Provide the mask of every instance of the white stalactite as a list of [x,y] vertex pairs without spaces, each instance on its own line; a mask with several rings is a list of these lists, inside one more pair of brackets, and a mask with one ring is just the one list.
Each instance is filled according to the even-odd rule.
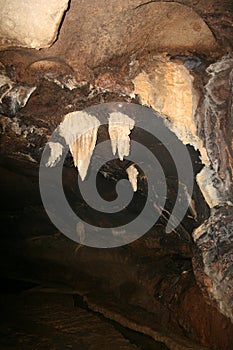
[[114,112],[110,114],[109,123],[109,133],[111,141],[112,151],[114,155],[118,152],[119,159],[123,161],[124,157],[129,155],[130,147],[130,138],[129,136],[133,128],[135,123],[133,119],[130,118],[126,115],[122,113],[118,112]]
[[47,146],[48,145],[50,149],[50,155],[48,160],[46,164],[46,167],[52,167],[56,165],[59,161],[61,158],[63,150],[63,146],[60,143],[56,142],[48,142]]
[[81,179],[84,180],[86,176],[90,162],[91,157],[96,144],[97,134],[100,123],[98,119],[94,116],[88,114],[87,112],[78,111],[67,114],[65,117],[65,119],[60,126],[60,135],[65,138],[66,142],[69,146],[74,160],[74,164],[78,169]]
[[132,186],[134,192],[138,191],[137,190],[137,178],[139,173],[136,167],[133,164],[129,166],[126,170],[126,171],[128,175],[129,180]]

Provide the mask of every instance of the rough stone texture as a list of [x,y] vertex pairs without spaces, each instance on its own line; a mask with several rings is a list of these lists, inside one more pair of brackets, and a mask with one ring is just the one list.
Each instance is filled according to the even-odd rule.
[[[193,246],[190,235],[194,227],[196,227],[208,217],[208,211],[196,187],[195,192],[195,199],[198,218],[189,211],[182,225],[173,233],[166,235],[163,228],[170,211],[164,212],[161,220],[152,232],[128,247],[108,250],[88,249],[76,244],[61,236],[49,221],[44,212],[41,203],[38,185],[38,165],[41,153],[48,138],[67,113],[101,102],[118,101],[131,101],[129,97],[111,92],[101,91],[88,85],[79,87],[73,90],[65,89],[42,77],[36,84],[37,88],[28,101],[27,105],[12,118],[1,115],[1,176],[2,206],[3,212],[1,217],[5,231],[1,235],[1,256],[2,271],[14,278],[23,278],[58,283],[78,289],[81,294],[89,300],[91,306],[126,326],[153,336],[156,340],[165,341],[173,348],[186,348],[195,341],[211,348],[227,350],[232,347],[232,326],[228,320],[210,305],[206,304],[195,283],[191,262]],[[83,204],[76,190],[77,173],[73,166],[72,161],[68,156],[64,169],[64,189],[76,207],[87,216],[89,208]],[[129,166],[125,164],[113,164],[107,172],[114,175],[114,171],[118,174]],[[113,190],[107,179],[102,186],[110,197]],[[154,145],[159,155],[166,160],[166,155],[158,145]],[[193,163],[200,170],[198,155],[194,155]],[[143,141],[143,137],[135,133],[136,140]],[[10,76],[14,73],[13,66],[8,72]],[[142,197],[138,196],[136,201],[137,205]],[[172,168],[167,161],[167,169]],[[168,198],[172,197],[172,193],[168,193]],[[174,183],[173,177],[169,180]]]
[[179,64],[169,61],[163,62],[159,61],[144,67],[144,71],[139,74],[134,80],[134,93],[138,95],[141,103],[150,107],[164,115],[165,122],[168,126],[184,144],[190,144],[200,151],[202,158],[202,162],[208,164],[208,160],[206,151],[203,147],[203,142],[198,136],[197,127],[195,119],[195,114],[199,98],[198,93],[194,88],[193,83],[194,78],[183,64]]
[[[232,50],[233,44],[232,39],[233,35],[232,20],[233,8],[231,0],[214,0],[216,1],[208,0],[201,0],[197,1],[189,0],[181,0],[182,3],[194,9],[196,13],[200,15],[207,24],[214,34],[217,41],[221,46],[225,48],[225,52],[228,52]],[[173,1],[171,0],[167,0],[168,2]]]
[[158,111],[164,115],[165,123],[178,137],[185,144],[189,144],[193,145],[195,149],[198,149],[201,155],[202,163],[206,165],[197,178],[198,183],[203,193],[208,204],[211,208],[217,205],[231,204],[233,198],[231,180],[233,178],[232,141],[232,120],[231,116],[232,92],[232,73],[233,61],[231,57],[226,56],[214,64],[210,65],[207,69],[207,73],[210,77],[208,82],[205,87],[206,94],[203,102],[200,98],[200,92],[194,88],[194,77],[185,66],[190,67],[191,64],[196,64],[192,58],[186,60],[184,64],[167,61],[144,64],[144,70],[134,80],[134,93],[138,95],[141,103],[149,106]]
[[229,56],[225,56],[220,60],[207,68],[209,79],[205,87],[205,96],[203,102],[201,103],[199,117],[199,134],[202,139],[211,163],[212,181],[214,184],[213,188],[217,191],[219,199],[219,205],[223,205],[227,203],[233,206],[233,188],[232,184],[233,174],[233,150],[232,146],[233,134],[233,111],[232,107],[233,91],[233,59]]
[[25,106],[32,93],[34,92],[36,88],[35,86],[31,86],[25,83],[18,84],[12,81],[9,76],[8,76],[4,66],[0,62],[0,67],[3,69],[0,69],[0,113],[5,114],[11,116],[15,116],[19,110]]
[[[230,221],[229,225],[224,223],[223,216],[218,214],[213,208],[211,216],[206,223],[194,232],[194,238],[197,242],[199,253],[202,257],[204,270],[209,279],[207,283],[200,275],[200,268],[196,276],[203,288],[207,288],[209,296],[216,301],[219,308],[224,314],[233,319],[232,308],[233,303],[231,270],[233,265],[232,254],[232,233],[230,228],[232,224],[232,209],[226,209],[224,205],[232,205],[233,193],[232,181],[233,177],[232,130],[232,83],[233,61],[230,56],[226,56],[207,68],[208,81],[205,87],[204,99],[197,99],[197,94],[193,86],[193,77],[184,66],[171,62],[158,63],[148,67],[134,79],[135,93],[139,95],[141,103],[150,106],[163,114],[168,126],[185,144],[189,143],[199,150],[205,166],[197,176],[197,181],[206,201],[211,208],[221,206],[223,211],[228,212],[227,216]],[[224,246],[225,253],[223,255],[219,253],[220,246]],[[213,288],[208,288],[209,283],[213,284]],[[212,238],[220,235],[222,239]],[[222,229],[214,228],[220,225]]]
[[48,60],[44,59],[42,60],[36,61],[29,65],[26,70],[23,78],[30,82],[38,82],[42,76],[49,81],[52,81],[62,88],[68,88],[70,91],[80,86],[80,83],[77,82],[74,77],[74,73],[71,67],[64,62],[58,59],[50,59]]
[[[35,61],[38,59],[58,57],[71,66],[75,71],[77,79],[81,75],[88,75],[88,67],[92,67],[117,56],[125,55],[138,54],[145,50],[158,50],[161,52],[180,53],[195,52],[202,54],[217,53],[220,49],[216,42],[214,36],[206,23],[191,7],[175,2],[156,2],[152,1],[144,4],[142,0],[137,0],[120,2],[116,0],[110,2],[106,0],[102,0],[95,3],[91,0],[72,0],[69,9],[66,14],[59,34],[59,38],[53,46],[38,53],[32,52]],[[46,28],[47,22],[43,26],[40,22],[40,28]],[[45,46],[51,44],[51,40]],[[34,44],[34,48],[40,45]],[[47,30],[46,34],[52,31]],[[25,56],[25,51],[21,53]]]
[[[27,70],[27,65],[42,59],[59,60],[65,65],[69,65],[75,70],[75,77],[78,81],[89,80],[92,73],[90,68],[112,59],[113,64],[116,57],[123,55],[137,55],[148,50],[156,50],[163,51],[173,54],[194,54],[204,55],[208,59],[232,50],[232,5],[231,0],[217,1],[210,0],[194,2],[190,0],[183,0],[178,2],[170,1],[155,1],[144,2],[140,0],[128,0],[123,2],[102,0],[95,4],[90,0],[72,0],[59,32],[59,38],[52,47],[36,52],[35,50],[27,51],[22,50],[5,52],[0,53],[0,59],[4,59],[5,63],[17,62],[18,66]],[[5,6],[10,2],[4,2]],[[7,47],[2,44],[2,48]]]
[[[187,48],[200,45],[199,50],[204,50],[208,48],[215,48],[215,41],[210,31],[206,25],[196,13],[187,7],[175,2],[170,3],[162,2],[157,3],[153,2],[149,3],[145,6],[141,6],[143,3],[139,1],[126,1],[120,4],[115,0],[109,3],[104,0],[95,4],[91,1],[81,1],[73,0],[64,25],[61,31],[61,42],[68,38],[67,46],[70,46],[72,40],[77,40],[76,44],[79,48],[80,52],[87,52],[88,48],[96,56],[106,57],[106,50],[108,50],[108,58],[111,52],[121,54],[124,48],[128,51],[126,44],[129,40],[129,34],[133,35],[139,45],[139,40],[144,38],[144,44],[149,47],[168,49],[175,46],[180,47]],[[15,2],[10,1],[7,6],[3,7],[3,14],[7,13],[10,21],[10,16],[14,17],[14,10]],[[43,8],[44,4],[42,1],[34,11],[41,15],[40,20],[43,21]],[[27,11],[27,4],[18,2],[16,10]],[[69,29],[69,36],[67,35],[70,24],[72,30],[76,30],[72,33]],[[67,1],[60,5],[63,11]],[[75,20],[77,27],[76,29],[71,25]],[[143,16],[147,17],[145,24],[142,22]],[[55,6],[55,2],[51,6],[51,12]],[[97,28],[99,23],[102,23],[101,29]],[[160,27],[163,27],[163,32],[159,31]],[[115,50],[121,48],[121,52]],[[136,41],[132,40],[132,45]],[[100,48],[103,50],[102,55]],[[183,30],[186,32],[184,36]],[[121,35],[125,33],[121,39]],[[138,39],[135,35],[139,35]],[[85,28],[82,27],[84,23]]]
[[[22,158],[37,162],[39,161],[41,152],[48,137],[56,126],[61,122],[63,116],[68,113],[85,107],[94,103],[112,100],[118,100],[131,101],[127,96],[123,97],[119,95],[108,93],[94,89],[90,86],[83,86],[71,91],[62,89],[60,85],[56,85],[49,81],[42,84],[38,82],[37,93],[32,95],[22,113],[18,113],[15,118],[11,119],[5,116],[1,116],[2,124],[2,137],[1,152],[15,158]],[[215,75],[214,82],[212,75],[206,86],[206,99],[200,99],[198,110],[199,114],[198,129],[198,135],[208,147],[208,153],[213,164],[216,164],[216,159],[219,159],[221,165],[225,164],[226,173],[231,175],[229,165],[231,162],[229,147],[232,139],[231,135],[232,129],[224,123],[230,124],[230,120],[226,111],[231,111],[230,105],[231,97],[230,93],[231,85],[230,68],[231,58],[224,58],[216,64],[218,68],[218,74]],[[179,72],[185,72],[184,76],[187,80],[182,81],[181,87],[184,84],[188,91],[185,95],[181,94],[182,98],[189,98],[187,101],[187,114],[192,112],[192,89],[191,84],[193,79],[185,68],[176,63],[163,62],[161,57],[160,67],[164,64],[167,67],[176,65]],[[221,181],[227,181],[225,186],[221,187],[220,197],[224,204],[231,200],[231,186],[227,192],[227,186],[229,183],[229,175]],[[213,94],[212,89],[215,89],[216,83],[218,87],[223,83],[223,89],[221,89],[225,95],[217,94],[219,103],[209,104],[210,98]],[[225,113],[217,131],[213,123],[211,124],[212,118],[221,112]],[[209,135],[213,134],[213,131],[218,132],[219,137],[216,137],[214,145],[218,145],[218,151],[215,156],[213,143],[204,141],[209,139]],[[221,169],[221,175],[224,168],[213,167],[215,174],[215,178],[220,178],[220,174],[217,170]],[[202,211],[202,204],[198,200],[198,210]],[[160,89],[168,99],[167,90]],[[214,113],[210,111],[210,106],[215,108]],[[176,76],[173,69],[170,77]],[[192,115],[190,115],[192,126],[195,127],[193,123]],[[177,96],[171,102],[177,101],[178,95],[177,89]],[[211,180],[212,187],[216,183]],[[165,85],[162,79],[161,86]],[[208,81],[208,76],[204,78]],[[179,109],[176,114],[179,115]]]
[[118,56],[147,48],[161,51],[184,50],[195,49],[200,52],[213,51],[217,49],[215,40],[211,32],[205,22],[193,11],[189,8],[180,4],[174,2],[170,3],[162,2],[157,3],[151,2],[144,6],[140,6],[143,1],[128,1],[120,2],[116,0],[110,2],[102,0],[97,3],[82,0],[71,2],[70,12],[67,13],[66,20],[60,34],[60,40],[54,49],[58,49],[60,53],[63,53],[68,64],[75,66],[80,60],[79,56],[86,59],[88,65],[95,65],[117,55]]
[[0,21],[0,47],[5,48],[14,46],[18,46],[37,49],[44,48],[51,46],[58,34],[58,29],[65,11],[68,5],[68,0],[53,0],[49,1],[43,0],[39,0],[35,2],[28,0],[1,0],[0,3],[1,10]]
[[231,57],[227,56],[208,67],[209,80],[205,87],[205,96],[201,106],[199,120],[199,133],[203,139],[211,164],[210,168],[211,176],[206,175],[206,182],[212,182],[212,190],[207,185],[203,192],[205,196],[205,190],[209,196],[215,191],[218,202],[218,207],[212,209],[210,218],[200,227],[194,231],[193,236],[198,248],[197,254],[194,258],[194,269],[197,280],[203,290],[222,312],[233,320],[233,286],[232,281],[233,257],[232,253],[233,249],[233,238],[232,231],[233,213],[232,209],[233,189],[232,180],[233,176],[232,129],[232,83],[233,61]]
[[27,291],[19,295],[1,295],[0,301],[2,318],[1,322],[1,331],[0,348],[5,350],[18,349],[22,348],[26,350],[36,349],[39,350],[61,350],[78,349],[83,350],[87,349],[94,350],[107,350],[110,348],[113,350],[136,350],[140,348],[127,339],[108,321],[89,311],[74,305],[73,295],[59,295],[52,293],[41,293],[34,291],[34,292]]
[[198,282],[206,298],[208,302],[211,299],[223,313],[233,321],[233,223],[232,219],[233,215],[233,207],[221,207],[223,208],[213,210],[209,219],[194,232],[193,237],[197,247],[196,253],[193,259],[194,271]]
[[[37,88],[28,100],[26,105],[13,116],[8,108],[3,109],[0,118],[1,142],[0,146],[2,206],[1,260],[2,272],[18,279],[33,279],[40,282],[59,283],[76,288],[92,308],[137,331],[146,333],[169,344],[172,349],[204,345],[212,349],[233,349],[232,325],[228,317],[232,317],[232,209],[229,205],[232,200],[232,33],[232,0],[211,0],[151,1],[147,2],[139,0],[113,1],[72,0],[59,32],[58,40],[49,48],[38,51],[31,49],[4,50],[0,52],[0,59],[4,63],[9,81],[15,84],[31,84]],[[77,246],[60,235],[48,220],[41,205],[38,184],[38,169],[41,153],[48,138],[66,114],[100,102],[121,101],[133,102],[133,80],[142,70],[146,89],[150,90],[153,107],[162,112],[174,123],[180,118],[177,128],[185,142],[191,142],[200,150],[202,159],[210,162],[202,174],[202,191],[211,207],[220,206],[212,209],[209,217],[209,209],[196,185],[192,205],[180,227],[167,236],[163,229],[171,212],[172,200],[153,231],[131,245],[118,250],[102,251]],[[73,167],[72,158],[68,156],[64,168],[64,189],[79,210],[87,215],[89,209],[81,202],[75,186],[76,172]],[[108,179],[120,176],[130,165],[116,162],[107,168]],[[192,150],[191,155],[197,174],[202,167],[198,154],[193,155]],[[196,246],[192,243],[191,232],[209,218],[193,235]],[[160,156],[166,160],[166,153],[156,144]],[[193,270],[197,281],[209,305],[205,301],[194,279]],[[140,134],[134,133],[135,139],[145,141]],[[110,182],[104,182],[103,187],[107,191]],[[215,61],[224,54],[230,53],[228,57]],[[149,68],[156,66],[156,72],[149,72]],[[142,188],[139,174],[138,189]],[[110,196],[114,192],[110,185]],[[142,199],[138,195],[136,204]],[[171,175],[170,182],[175,183]],[[180,103],[185,100],[185,107]],[[155,82],[159,87],[154,89]]]

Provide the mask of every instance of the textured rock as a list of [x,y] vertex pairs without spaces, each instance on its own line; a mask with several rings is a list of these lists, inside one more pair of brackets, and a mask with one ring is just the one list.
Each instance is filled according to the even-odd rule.
[[0,62],[0,113],[10,116],[15,116],[19,110],[25,106],[32,93],[36,90],[36,86],[31,86],[25,83],[17,83],[11,80],[7,74],[4,66]]
[[[49,49],[45,49],[38,52],[33,51],[29,52],[22,51],[12,52],[7,59],[19,61],[23,64],[29,54],[33,56],[31,62],[46,58],[54,59],[55,58],[64,60],[75,70],[77,81],[84,80],[92,74],[90,68],[125,54],[140,54],[149,50],[163,51],[173,54],[205,54],[206,58],[212,58],[231,51],[232,45],[232,11],[231,0],[202,0],[194,2],[190,0],[182,0],[178,3],[173,1],[162,2],[157,0],[147,2],[140,0],[127,0],[123,2],[102,0],[95,3],[91,0],[71,0],[60,29],[58,39]],[[2,44],[2,48],[18,44],[11,42]],[[6,6],[10,2],[1,1]],[[34,28],[30,25],[29,32]],[[20,54],[24,57],[19,59]],[[20,2],[15,1],[16,5]]]
[[208,163],[208,159],[201,139],[198,137],[197,126],[195,119],[195,114],[199,97],[193,86],[193,77],[185,66],[183,65],[172,62],[163,62],[159,61],[154,64],[150,65],[134,79],[134,93],[138,95],[141,103],[151,107],[163,115],[166,124],[177,136],[184,144],[190,144],[200,151],[203,163]]
[[[59,33],[59,38],[50,48],[41,50],[18,50],[0,51],[0,57],[9,72],[7,83],[21,81],[21,75],[26,83],[36,83],[37,89],[24,108],[12,119],[6,117],[7,110],[1,118],[1,176],[3,194],[2,201],[5,236],[1,235],[1,259],[4,273],[11,271],[12,276],[57,282],[80,288],[80,293],[92,300],[93,309],[122,322],[127,326],[151,335],[156,339],[172,331],[172,338],[165,337],[171,348],[177,348],[175,332],[182,343],[184,332],[190,337],[213,349],[232,349],[232,324],[225,316],[232,318],[232,209],[229,205],[232,200],[232,58],[226,57],[210,66],[206,75],[202,67],[197,73],[200,84],[192,78],[197,72],[188,72],[204,61],[211,63],[224,52],[231,52],[232,42],[232,25],[231,0],[213,0],[149,1],[135,0],[117,1],[71,0]],[[164,114],[164,121],[186,143],[190,143],[198,149],[206,166],[198,177],[201,190],[212,210],[210,217],[193,235],[197,248],[194,252],[190,234],[209,214],[208,209],[199,220],[199,212],[203,211],[203,197],[198,197],[195,190],[191,215],[189,211],[181,229],[166,235],[162,228],[171,211],[164,211],[158,224],[152,233],[122,249],[107,251],[90,250],[76,245],[60,236],[43,215],[37,186],[36,169],[32,169],[33,160],[39,162],[41,153],[48,137],[62,120],[62,116],[100,102],[127,101],[126,95],[131,96],[131,80],[141,72],[134,82],[142,83],[145,102]],[[75,191],[76,171],[70,167],[71,160],[68,156],[64,168],[64,187],[70,197],[74,197],[75,208],[83,205]],[[63,151],[62,144],[50,143],[51,157],[48,165],[56,165]],[[168,57],[179,54],[193,58],[180,64],[168,61]],[[115,163],[108,168],[108,180],[120,168]],[[210,306],[205,303],[192,274],[194,270],[197,281]],[[85,233],[79,223],[76,229],[82,243]],[[202,168],[197,153],[192,161]],[[12,40],[1,47],[22,44]],[[193,347],[186,338],[183,347]],[[92,148],[93,137],[86,144]],[[119,162],[124,169],[130,164]],[[74,155],[77,146],[70,145]],[[130,175],[134,186],[136,176]],[[156,61],[162,50],[160,62]],[[137,177],[139,190],[141,179]],[[85,205],[82,212],[88,214]],[[147,58],[151,63],[146,67]],[[142,59],[145,64],[141,70]],[[164,331],[159,331],[161,324]]]
[[81,85],[75,79],[73,70],[66,64],[60,60],[50,59],[48,60],[44,59],[42,60],[36,61],[32,63],[27,67],[25,72],[24,77],[27,81],[38,82],[42,77],[57,84],[59,86],[63,88],[67,88],[71,91]]
[[210,161],[210,168],[208,172],[210,174],[213,187],[212,192],[215,193],[215,197],[218,205],[223,205],[228,204],[233,205],[233,188],[232,184],[233,174],[233,154],[232,150],[233,130],[233,111],[232,107],[233,91],[233,59],[229,56],[225,56],[217,62],[211,65],[207,68],[207,72],[209,80],[205,87],[205,96],[199,112],[199,134],[202,139]]
[[193,261],[194,271],[198,282],[208,302],[212,301],[213,304],[216,304],[220,311],[227,316],[233,321],[233,219],[233,207],[223,207],[213,211],[209,219],[202,225],[194,231],[193,237],[197,247],[197,251]]
[[175,2],[150,2],[143,5],[143,2],[139,0],[120,2],[116,0],[111,1],[103,0],[94,3],[90,0],[72,0],[70,10],[67,14],[61,31],[59,40],[54,47],[54,52],[59,52],[72,67],[78,69],[82,63],[86,63],[90,66],[96,65],[113,57],[133,53],[147,49],[174,52],[180,51],[195,50],[198,52],[206,52],[215,51],[217,48],[216,42],[210,30],[204,21],[190,8]]
[[74,300],[72,295],[67,295],[47,293],[26,292],[21,295],[2,295],[0,301],[2,315],[4,320],[1,324],[2,333],[0,341],[0,347],[5,350],[16,349],[20,347],[26,350],[35,349],[51,350],[49,349],[63,350],[74,349],[107,350],[111,347],[111,350],[140,350],[138,346],[133,344],[118,330],[107,320],[102,318],[90,311],[74,305]]
[[0,21],[0,47],[4,48],[14,46],[18,46],[38,49],[48,47],[52,44],[57,37],[58,33],[58,29],[65,10],[67,9],[68,4],[68,0],[50,0],[52,1],[41,0],[34,2],[27,0],[1,0],[0,3],[1,10]]
[[[34,157],[39,162],[42,149],[56,126],[60,124],[62,117],[72,111],[101,102],[116,101],[123,101],[121,96],[108,93],[90,94],[90,90],[85,88],[70,91],[48,81],[42,79],[38,88],[22,111],[14,119],[14,123],[6,123],[5,130],[1,136],[1,153],[4,157],[0,174],[1,175],[2,207],[4,211],[2,218],[4,234],[1,235],[1,263],[4,264],[3,272],[18,278],[39,279],[54,282],[79,288],[83,295],[92,296],[92,304],[96,305],[96,311],[101,311],[108,316],[137,331],[146,333],[161,341],[166,340],[171,349],[177,348],[176,336],[167,334],[172,327],[182,340],[184,332],[191,338],[201,342],[213,349],[232,349],[232,327],[229,321],[214,308],[206,304],[196,285],[192,272],[191,258],[192,254],[192,243],[189,232],[199,224],[189,217],[185,219],[184,227],[187,231],[185,237],[181,229],[166,235],[163,228],[170,211],[164,213],[155,230],[130,246],[108,250],[89,249],[78,246],[59,234],[49,221],[40,203],[36,165],[31,162],[25,162],[26,155]],[[64,190],[73,205],[87,215],[89,210],[87,206],[83,206],[76,191],[77,173],[70,163],[68,158],[64,169]],[[195,197],[196,211],[202,211],[203,198]],[[102,187],[110,198],[109,190],[110,175]],[[77,224],[77,233],[82,238],[87,233]],[[108,169],[108,175],[120,170],[112,164]],[[157,151],[166,162],[167,158],[160,147],[156,144]],[[136,133],[137,128],[133,128],[134,136],[143,141],[143,137]],[[182,346],[186,349],[191,346],[189,338]],[[129,164],[120,161],[125,169]],[[161,324],[166,335],[159,331]],[[196,153],[194,164],[199,160]],[[170,190],[167,198],[173,197]],[[141,199],[137,196],[136,206]],[[140,176],[137,183],[140,190]],[[169,160],[166,168],[171,168]],[[107,294],[111,299],[107,303]],[[60,146],[56,145],[60,154]],[[54,154],[50,161],[54,162]],[[123,214],[127,219],[131,216]],[[108,133],[108,128],[102,131]],[[110,185],[110,191],[114,191]]]
[[134,79],[135,93],[139,95],[141,103],[150,106],[164,115],[165,123],[185,144],[189,143],[199,150],[205,166],[197,176],[197,181],[206,201],[211,208],[220,207],[220,210],[212,209],[210,218],[194,232],[193,236],[198,248],[194,261],[194,269],[198,281],[204,293],[208,295],[209,302],[217,306],[220,311],[233,320],[233,299],[232,272],[233,264],[232,251],[233,247],[232,234],[232,223],[233,219],[232,206],[233,191],[232,180],[233,176],[232,135],[232,83],[233,61],[230,56],[226,56],[207,68],[208,81],[205,87],[205,97],[198,102],[197,94],[193,87],[193,78],[183,65],[179,65],[171,62],[157,63],[147,68]]
[[216,63],[209,66],[206,73],[209,75],[209,80],[205,87],[206,92],[204,100],[199,100],[199,94],[194,88],[194,79],[188,70],[184,65],[171,62],[159,62],[148,65],[134,80],[134,93],[138,95],[141,103],[149,106],[158,111],[164,116],[164,120],[166,124],[177,136],[184,144],[191,144],[200,152],[202,163],[206,165],[203,170],[197,176],[197,180],[207,203],[211,208],[217,205],[232,204],[232,191],[231,180],[233,177],[232,138],[231,106],[232,72],[233,62],[232,58],[226,56]]
[[193,236],[197,246],[197,252],[194,258],[194,270],[198,282],[204,293],[208,295],[207,299],[217,306],[221,312],[229,317],[233,320],[233,254],[233,210],[232,206],[233,192],[232,177],[233,179],[232,128],[232,83],[233,61],[231,57],[227,56],[208,67],[209,80],[205,87],[206,92],[200,113],[199,131],[205,145],[211,164],[210,168],[204,169],[198,176],[202,177],[201,181],[203,185],[202,191],[205,197],[211,196],[211,200],[216,200],[212,205],[217,207],[211,210],[211,216],[204,224],[194,231]]

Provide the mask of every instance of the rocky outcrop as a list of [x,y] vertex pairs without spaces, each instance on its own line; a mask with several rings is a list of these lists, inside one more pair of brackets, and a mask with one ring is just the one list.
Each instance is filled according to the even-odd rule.
[[210,196],[215,202],[210,217],[204,224],[194,231],[193,236],[195,242],[197,246],[196,256],[194,256],[194,270],[197,280],[209,302],[215,303],[222,313],[228,316],[233,322],[233,277],[232,273],[233,265],[233,236],[232,232],[233,218],[233,195],[232,174],[233,164],[232,141],[232,83],[233,61],[230,57],[225,57],[221,60],[207,68],[210,78],[205,88],[206,93],[203,102],[200,115],[200,130],[210,161],[210,165],[205,176],[205,167],[198,176],[203,176],[205,185],[201,188],[205,197]]
[[233,321],[233,223],[232,219],[233,215],[233,207],[222,207],[218,209],[213,209],[210,218],[202,225],[194,231],[193,237],[196,244],[196,251],[193,260],[194,271],[198,282],[208,303],[215,304],[219,309],[219,310]]
[[[155,59],[153,63],[147,64],[145,61],[143,71],[136,76],[134,80],[134,93],[139,96],[140,103],[151,107],[162,115],[166,124],[177,136],[184,144],[190,144],[200,151],[203,163],[208,163],[207,155],[202,140],[198,137],[197,128],[197,124],[195,119],[195,115],[199,99],[198,91],[194,87],[194,77],[182,62],[178,63],[173,62],[165,58],[163,62]],[[188,58],[186,62],[188,64]]]
[[68,5],[68,0],[60,0],[62,1],[54,0],[49,1],[44,0],[40,0],[35,3],[28,0],[24,1],[12,0],[7,1],[1,0],[0,3],[1,8],[0,23],[0,48],[17,47],[37,48],[35,49],[45,48],[51,46],[57,37],[60,24],[65,11]]
[[[210,5],[210,14],[206,12],[205,5],[200,2],[194,6],[187,1],[180,2],[170,1],[153,1],[145,2],[138,0],[120,2],[116,0],[110,2],[106,0],[95,3],[91,0],[71,0],[60,29],[61,18],[67,6],[67,0],[58,2],[55,0],[51,2],[48,9],[48,4],[41,0],[37,6],[24,1],[15,1],[11,0],[3,5],[0,34],[2,35],[2,48],[17,46],[43,48],[50,47],[59,33],[58,39],[50,48],[30,53],[34,58],[31,62],[46,58],[59,58],[74,69],[78,80],[84,76],[88,77],[90,73],[89,68],[94,67],[115,58],[124,56],[137,55],[146,50],[176,54],[194,52],[208,56],[211,53],[217,55],[222,51],[208,25],[213,19]],[[223,13],[228,10],[224,6]]]
[[[195,230],[193,236],[198,248],[197,252],[198,258],[194,256],[196,277],[203,290],[222,313],[233,319],[232,269],[233,265],[232,256],[232,224],[233,188],[232,181],[233,177],[232,130],[232,83],[233,61],[230,56],[226,56],[217,62],[209,66],[206,70],[208,81],[204,88],[204,97],[202,97],[200,89],[196,89],[194,84],[195,70],[195,64],[192,68],[193,74],[183,65],[171,62],[156,62],[144,67],[144,71],[134,79],[135,93],[140,97],[140,102],[149,106],[161,113],[167,126],[181,139],[184,144],[192,144],[200,153],[204,168],[197,175],[197,181],[204,197],[210,208],[213,208],[210,217],[202,226]],[[184,61],[187,67],[191,67],[187,57]],[[200,269],[200,260],[203,264]],[[202,62],[196,61],[200,66]],[[199,260],[199,265],[195,262]]]

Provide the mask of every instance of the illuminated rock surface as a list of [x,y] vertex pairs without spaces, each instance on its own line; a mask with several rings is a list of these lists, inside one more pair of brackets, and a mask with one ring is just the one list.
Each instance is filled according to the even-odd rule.
[[0,23],[0,46],[4,48],[15,46],[34,48],[38,49],[48,47],[54,42],[58,34],[58,29],[65,11],[68,5],[68,0],[63,0],[59,1],[55,0],[51,0],[49,3],[44,0],[40,0],[35,3],[29,0],[23,1],[19,0],[9,0],[7,1],[1,0],[0,4],[1,8]]
[[[6,279],[17,286],[24,281],[32,281],[47,294],[49,288],[56,296],[60,293],[72,295],[77,305],[85,310],[80,311],[87,343],[93,340],[91,333],[95,322],[101,340],[106,328],[115,343],[130,349],[141,348],[141,343],[121,335],[109,325],[111,319],[121,326],[151,337],[153,344],[145,349],[203,349],[228,350],[233,348],[232,308],[233,304],[232,283],[232,200],[233,196],[232,179],[232,129],[232,5],[230,0],[170,1],[111,1],[71,0],[65,13],[67,2],[59,2],[51,22],[41,14],[42,6],[37,10],[34,3],[30,4],[40,20],[40,30],[46,31],[46,38],[32,26],[33,16],[20,16],[24,6],[19,7],[16,26],[17,34],[13,30],[1,46],[0,57],[1,65],[0,103],[1,230],[0,256],[3,286],[8,286]],[[84,221],[89,218],[102,227],[108,227],[113,223],[116,236],[120,230],[120,219],[96,214],[83,202],[77,184],[77,166],[84,181],[97,144],[110,139],[108,152],[112,155],[111,140],[113,151],[120,158],[103,165],[97,177],[97,189],[106,201],[116,200],[116,181],[123,179],[131,180],[135,199],[121,216],[121,220],[133,220],[143,207],[147,189],[146,179],[137,165],[124,158],[130,150],[130,139],[149,146],[163,166],[168,189],[166,205],[158,221],[149,233],[131,244],[115,249],[96,249],[85,247],[68,239],[53,226],[44,211],[40,196],[38,175],[41,156],[48,141],[48,166],[52,173],[58,166],[66,149],[67,153],[63,168],[63,184],[65,195],[74,213],[79,213]],[[83,109],[104,102],[125,102],[146,104],[158,112],[171,136],[173,131],[190,152],[196,181],[190,207],[180,225],[169,234],[164,231],[176,200],[178,181],[171,157],[161,144],[148,133],[144,133],[132,122],[133,116],[121,117],[122,125],[117,127],[113,119],[100,126],[101,116],[83,117]],[[74,313],[63,298],[59,299],[62,305],[61,310],[73,317],[63,319],[58,307],[47,297],[51,318],[47,318],[44,306],[38,309],[36,299],[21,299],[23,305],[34,305],[35,309],[17,308],[17,297],[9,296],[9,291],[3,291],[1,302],[14,325],[21,323],[19,314],[31,309],[31,316],[19,336],[23,349],[31,349],[32,339],[37,339],[38,348],[47,348],[65,349],[67,337],[57,337],[57,331],[74,319],[74,328],[67,328],[69,336],[74,332],[73,345],[80,336]],[[77,113],[77,123],[71,125],[53,140],[49,140],[51,135],[70,113]],[[4,318],[1,339],[3,350],[10,350],[8,324]],[[16,13],[12,10],[1,24],[0,37],[9,26]],[[87,234],[83,225],[77,222],[76,232],[82,242]],[[98,312],[107,319],[108,325],[97,320],[92,312]],[[78,141],[75,137],[90,125],[90,132]],[[40,332],[31,328],[34,317],[39,319]],[[26,33],[19,30],[18,23],[26,26]],[[46,341],[45,337],[49,326],[53,331]],[[12,305],[13,312],[8,312],[7,306]],[[5,8],[14,2],[4,2]],[[55,4],[46,4],[46,9]],[[159,186],[155,179],[154,187]]]

